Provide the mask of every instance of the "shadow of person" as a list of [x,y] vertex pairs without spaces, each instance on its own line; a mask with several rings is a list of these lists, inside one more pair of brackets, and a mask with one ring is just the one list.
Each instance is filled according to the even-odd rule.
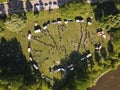
[[7,82],[11,82],[14,81],[12,82],[18,81],[19,83],[18,79],[16,80],[14,77],[18,78],[19,76],[19,80],[21,78],[24,84],[25,82],[26,84],[29,83],[29,84],[33,83],[35,79],[33,77],[31,69],[29,63],[28,63],[26,58],[22,51],[21,45],[17,40],[16,38],[12,38],[12,39],[7,41],[4,37],[1,38],[0,49],[0,71],[1,69],[0,75],[1,79],[8,79],[12,80]]
[[26,4],[25,2],[26,6],[26,10],[29,11],[27,12],[32,11],[33,7],[30,1],[31,0],[26,0]]
[[1,3],[0,6],[0,19],[6,19],[7,16],[6,15],[5,7],[3,3]]
[[48,10],[49,12],[50,14],[52,10],[51,6],[50,5]]
[[105,47],[102,47],[100,50],[101,55],[105,60],[107,56],[107,52],[105,48]]
[[34,15],[38,15],[39,13],[40,6],[37,2],[35,5],[34,3]]
[[7,4],[8,4],[8,15],[10,15],[10,16],[14,14],[18,14],[18,15],[26,18],[26,13],[24,9],[23,1],[19,0],[9,0]]
[[44,10],[44,5],[43,0],[39,0],[40,10]]
[[99,65],[100,63],[100,57],[99,53],[95,51],[94,53],[95,55],[94,59],[95,57],[95,59],[98,63]]
[[114,53],[114,48],[112,43],[111,40],[109,40],[107,45],[107,49],[109,53],[110,54]]
[[[66,2],[67,4],[67,0],[55,0],[54,2],[53,0],[53,5],[57,5],[59,7],[63,6]],[[71,2],[72,2],[72,1],[71,0]]]
[[92,55],[89,59],[88,57],[88,67],[89,65],[91,69],[92,69],[94,65],[93,59]]

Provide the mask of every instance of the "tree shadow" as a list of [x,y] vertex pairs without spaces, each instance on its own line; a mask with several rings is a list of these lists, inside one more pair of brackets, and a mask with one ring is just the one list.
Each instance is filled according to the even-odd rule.
[[42,0],[39,0],[40,10],[44,10],[44,5]]
[[120,51],[118,54],[118,58],[120,58]]
[[115,34],[115,32],[116,34],[118,30],[119,32],[119,27],[117,28],[112,28],[108,31],[106,32],[110,35],[110,39],[113,40],[114,39],[115,40],[119,40],[118,36],[117,38]]
[[[102,17],[105,17],[109,15],[116,15],[120,12],[119,11],[115,5],[115,3],[111,1],[112,2],[106,2],[94,4],[91,4],[91,5],[93,8],[94,13],[95,15],[95,19],[99,21],[100,21]],[[94,6],[95,6],[96,7],[94,7]]]
[[47,88],[51,88],[52,86],[50,82],[51,81],[52,81],[54,80],[50,78],[50,77],[43,74],[42,75],[43,83],[49,87]]
[[3,3],[1,3],[0,6],[0,19],[6,19],[7,15],[6,14],[5,7]]
[[37,4],[34,4],[34,15],[38,15],[39,13],[39,8],[40,10],[39,5],[39,3],[35,3]]
[[81,43],[83,37],[82,28],[82,24],[80,22],[80,36],[82,37],[80,37],[77,49],[77,51],[79,51]]
[[94,51],[95,57],[94,56],[95,60],[99,63],[97,64],[100,64],[100,56],[98,52]]
[[87,61],[87,60],[82,61],[79,59],[81,59],[83,54],[78,53],[80,52],[74,51],[69,55],[69,56],[63,59],[61,59],[61,64],[64,69],[65,67],[65,71],[60,74],[63,74],[63,78],[60,80],[56,78],[54,78],[55,84],[54,82],[53,90],[64,90],[64,87],[67,87],[68,90],[77,90],[77,85],[74,84],[75,79],[80,80],[85,82],[89,77],[88,76],[86,71],[87,63],[86,65]]
[[82,56],[82,54],[78,53],[80,52],[74,51],[70,54],[69,58],[70,62],[74,64],[78,64],[78,62]]
[[39,84],[41,85],[43,83],[49,87],[47,88],[51,88],[52,87],[50,81],[52,80],[54,80],[49,77],[49,76],[42,74],[44,73],[41,73],[38,67],[38,64],[41,64],[45,61],[49,59],[47,58],[46,58],[42,61],[39,63],[36,62],[33,57],[31,53],[29,55],[30,58],[29,62],[33,69],[34,74],[39,81],[40,81]]
[[[30,67],[29,63],[28,63],[26,58],[22,51],[22,48],[20,44],[17,40],[18,39],[14,38],[9,41],[8,41],[3,37],[2,37],[0,45],[0,78],[3,79],[9,80],[9,79],[14,82],[16,81],[16,80],[18,77],[22,79],[23,78],[22,82],[25,84],[32,84],[36,82],[36,78],[33,76],[32,71]],[[16,79],[14,79],[15,77]]]
[[47,32],[49,36],[53,42],[56,48],[57,48],[57,44],[54,38],[50,33],[48,29],[46,29]]
[[30,54],[29,56],[31,59],[29,62],[31,65],[33,69],[34,74],[36,75],[38,79],[41,79],[41,74],[39,70],[37,62],[33,59],[32,55]]
[[65,86],[68,90],[77,90],[77,85],[75,85],[75,80],[73,79],[71,79],[68,81],[67,82],[63,80],[59,81],[61,80],[54,78],[55,83],[54,84],[53,90],[65,90]]
[[110,39],[107,44],[107,49],[109,53],[110,54],[114,53],[114,48],[112,43]]
[[114,59],[110,57],[109,56],[110,63],[113,69],[115,67],[115,63],[116,63],[120,60],[116,59]]
[[108,31],[107,32],[108,34],[113,33],[119,30],[119,28],[113,28],[113,27]]
[[50,5],[48,10],[49,12],[50,14],[52,10],[52,9],[51,5]]
[[[56,1],[53,1],[53,5],[58,5],[59,7],[63,6],[65,3],[69,1],[66,1],[66,0],[57,0],[57,2]],[[70,1],[69,2],[70,2]]]
[[42,41],[36,37],[34,36],[33,35],[32,39],[37,41],[38,42],[42,45],[53,48],[55,48],[55,45],[50,44],[43,41]]
[[105,60],[107,56],[107,52],[105,48],[106,47],[102,47],[100,50],[101,55],[104,59]]
[[10,15],[10,16],[14,14],[18,14],[18,15],[23,17],[26,18],[26,13],[24,9],[23,1],[17,0],[9,0],[7,4],[8,4],[8,15]]
[[29,12],[32,11],[33,7],[30,1],[31,0],[26,0],[26,4],[25,2],[26,6],[26,10]]
[[88,67],[89,65],[92,70],[94,65],[93,58],[94,57],[89,57],[91,58],[88,58]]

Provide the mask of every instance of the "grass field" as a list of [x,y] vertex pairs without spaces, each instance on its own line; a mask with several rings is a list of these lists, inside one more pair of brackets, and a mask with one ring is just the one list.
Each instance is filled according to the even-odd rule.
[[[103,30],[105,33],[107,37],[105,40],[104,38],[98,36],[96,31],[98,28],[102,28],[99,25],[99,23],[95,21],[95,18],[93,13],[91,13],[91,10],[90,5],[84,7],[84,8],[79,11],[77,10],[71,17],[71,13],[67,16],[65,16],[61,10],[54,10],[49,13],[48,11],[43,11],[39,12],[39,15],[33,15],[33,13],[29,12],[25,15],[27,15],[27,20],[26,27],[20,32],[14,33],[8,30],[6,30],[0,33],[0,37],[3,37],[7,39],[7,40],[11,40],[12,38],[16,37],[19,42],[20,42],[22,49],[23,53],[26,57],[29,62],[29,53],[27,52],[28,42],[27,37],[28,31],[29,29],[32,33],[31,48],[32,49],[31,54],[32,54],[35,61],[37,62],[40,72],[48,76],[52,79],[56,78],[60,81],[63,76],[60,72],[50,74],[49,69],[49,67],[53,66],[56,62],[64,60],[67,58],[69,58],[72,52],[76,51],[82,54],[83,53],[87,50],[90,50],[93,56],[93,60],[95,64],[93,70],[94,71],[102,70],[103,68],[97,65],[97,63],[94,58],[95,57],[94,52],[94,44],[98,42],[101,42],[102,46],[107,50],[107,45],[108,44],[109,36],[106,32],[105,28],[103,28]],[[67,24],[63,24],[65,23],[63,21],[61,25],[59,24],[50,24],[47,29],[48,31],[35,34],[34,31],[34,23],[36,20],[41,27],[42,27],[43,23],[48,22],[46,21],[51,20],[59,18],[59,17],[63,19],[69,19],[69,18],[74,20],[75,15],[76,16],[82,16],[84,19],[84,23],[81,24],[74,21]],[[92,24],[93,25],[87,25],[87,17],[93,17]],[[99,56],[103,59],[99,62],[103,63],[106,63],[102,57],[103,56]],[[87,12],[84,16],[83,10],[86,10]],[[54,83],[54,81],[49,82],[53,85]],[[97,74],[96,73],[96,77],[93,77],[94,79],[99,75]],[[109,51],[107,51],[107,55],[109,55],[108,52]],[[88,72],[90,68],[91,67],[89,67]],[[92,79],[92,76],[90,75]]]
[[0,0],[0,2],[6,2],[8,0]]
[[[5,38],[9,40],[14,37],[16,37],[21,44],[23,48],[22,49],[28,60],[29,60],[29,54],[27,51],[27,43],[28,45],[27,36],[28,31],[29,29],[32,33],[32,37],[33,37],[37,36],[39,41],[32,39],[31,42],[32,53],[33,57],[36,61],[37,62],[41,72],[51,77],[51,78],[56,77],[61,78],[59,74],[60,73],[56,73],[50,74],[49,71],[49,66],[50,68],[53,64],[54,66],[54,62],[60,61],[65,58],[66,58],[66,53],[68,57],[73,51],[75,51],[84,52],[84,51],[89,49],[93,55],[94,53],[94,44],[101,41],[102,45],[106,47],[107,41],[107,39],[103,39],[102,37],[98,37],[96,32],[97,26],[98,28],[97,24],[93,18],[93,23],[91,26],[87,26],[87,29],[86,27],[86,18],[84,18],[85,22],[82,24],[74,22],[69,23],[64,27],[60,25],[57,24],[53,25],[52,24],[48,27],[48,31],[49,31],[51,36],[54,38],[52,39],[47,32],[46,34],[42,33],[35,34],[33,29],[34,25],[34,21],[37,21],[42,27],[42,24],[48,20],[57,19],[55,18],[61,17],[59,11],[60,10],[53,10],[50,15],[47,11],[45,12],[43,12],[39,15],[35,16],[32,15],[32,13],[28,13],[27,18],[28,18],[26,28],[19,33],[13,33],[7,30],[3,32],[3,36],[5,36]],[[48,44],[55,46],[55,44],[53,41],[53,39],[55,40],[57,47],[58,48],[54,48],[48,45],[48,46],[43,44],[43,43]],[[66,50],[66,52],[61,48],[64,46]],[[88,34],[89,32],[89,35],[85,36],[86,32]],[[45,59],[48,58],[48,60],[44,61],[43,60]],[[80,43],[80,47],[78,51],[78,49]],[[60,37],[62,38],[60,42]],[[60,30],[57,29],[59,28]],[[42,63],[40,62],[43,61]],[[41,14],[43,13],[43,15]],[[63,31],[62,29],[63,27]],[[64,25],[64,22],[63,23]],[[39,42],[40,41],[42,42]]]

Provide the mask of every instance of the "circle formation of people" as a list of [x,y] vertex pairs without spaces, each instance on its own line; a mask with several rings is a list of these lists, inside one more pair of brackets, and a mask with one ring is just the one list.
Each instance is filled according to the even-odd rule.
[[[43,29],[41,29],[40,25],[36,22],[35,21],[34,28],[34,33],[38,33],[42,32],[47,31],[48,26],[51,24],[62,24],[62,19],[60,18],[55,19],[57,20],[53,20],[51,21],[49,20],[45,23],[43,23]],[[70,71],[73,71],[74,69],[75,68],[73,63],[69,63],[67,67],[67,68],[62,67],[60,66],[60,62],[57,62],[57,63],[49,68],[50,73],[62,71],[62,72],[66,72],[66,69]],[[28,32],[28,52],[30,55],[29,60],[30,58],[30,62],[32,62],[32,67],[37,71],[39,71],[38,65],[35,63],[31,54],[31,47],[30,42],[32,35],[30,29]],[[84,60],[88,59],[90,63],[89,62],[89,66],[91,66],[92,60],[91,62],[92,55],[88,49],[81,58],[80,61],[84,61]],[[105,40],[106,39],[106,35],[105,35],[103,30],[101,29],[103,28],[99,28],[98,30],[97,28],[97,32],[98,36],[102,36]],[[97,53],[100,49],[101,51],[102,46],[100,42],[97,42],[95,45],[95,53]],[[75,17],[75,22],[80,23],[83,23],[84,21],[83,17],[79,16]],[[71,22],[74,22],[74,20],[72,19],[64,19],[64,24],[67,24]],[[88,17],[87,20],[87,25],[92,25],[92,17]],[[47,75],[42,74],[43,78],[46,77],[44,78],[51,79],[46,76]]]

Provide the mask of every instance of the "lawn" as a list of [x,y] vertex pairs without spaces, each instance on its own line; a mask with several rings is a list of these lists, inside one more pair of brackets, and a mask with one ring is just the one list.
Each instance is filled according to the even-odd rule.
[[0,0],[0,2],[6,2],[6,0]]
[[[95,77],[92,77],[92,71],[94,71],[97,72],[96,74],[96,78],[99,75],[97,71],[100,71],[103,72],[103,66],[99,66],[98,63],[95,60],[94,58],[95,57],[94,50],[96,49],[94,48],[94,44],[98,42],[101,42],[102,46],[105,47],[105,50],[107,51],[107,56],[108,56],[107,45],[108,45],[109,37],[104,27],[103,30],[104,31],[106,36],[108,37],[105,39],[103,37],[100,37],[97,35],[97,29],[100,28],[98,21],[97,23],[94,16],[94,13],[91,10],[90,5],[86,5],[82,8],[78,6],[80,8],[80,10],[76,10],[73,14],[69,13],[68,16],[63,13],[63,11],[61,12],[61,9],[59,10],[53,10],[54,11],[48,12],[48,11],[40,11],[38,15],[33,15],[33,13],[29,12],[26,15],[27,16],[27,23],[26,23],[26,27],[21,32],[17,32],[17,33],[11,32],[12,31],[6,30],[0,33],[0,37],[4,37],[6,40],[11,40],[12,38],[16,37],[17,39],[20,43],[21,44],[22,50],[24,55],[26,56],[27,60],[29,61],[29,53],[27,52],[28,40],[27,39],[28,30],[30,30],[32,34],[32,38],[30,42],[31,42],[31,54],[32,54],[33,58],[37,62],[40,71],[43,74],[51,78],[52,80],[50,81],[51,85],[54,85],[55,81],[54,79],[61,80],[63,78],[63,73],[59,72],[50,74],[49,67],[53,66],[55,63],[61,62],[63,68],[66,68],[66,62],[65,62],[67,59],[66,58],[70,58],[73,52],[79,52],[81,54],[84,53],[86,50],[90,50],[90,51],[93,57],[93,62],[96,64],[93,67],[92,71],[91,71],[91,68],[89,66],[87,70],[87,72],[91,72],[90,75],[87,76],[91,76],[92,78],[95,78]],[[39,33],[34,33],[34,22],[37,21],[39,25],[43,28],[43,23],[47,22],[49,19],[50,21],[54,19],[56,19],[60,17],[62,19],[62,24],[50,24],[47,29],[48,31]],[[81,16],[84,18],[84,22],[82,24],[75,22],[74,17]],[[92,25],[87,25],[87,20],[86,21],[87,17],[91,17],[91,16],[94,18],[92,19]],[[74,22],[69,22],[68,24],[64,24],[64,19],[73,19],[74,20]],[[100,63],[105,64],[110,62],[104,61],[102,55],[100,55],[101,59]],[[80,60],[77,60],[78,64],[82,62]],[[85,9],[86,13],[84,12]],[[73,62],[75,61],[73,60]],[[44,88],[43,90],[45,90]],[[48,32],[49,31],[49,33]],[[61,37],[61,39],[60,38]]]

